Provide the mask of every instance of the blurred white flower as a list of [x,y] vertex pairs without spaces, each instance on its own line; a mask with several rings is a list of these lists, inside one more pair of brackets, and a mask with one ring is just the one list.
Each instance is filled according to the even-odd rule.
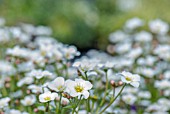
[[20,72],[28,72],[34,69],[35,67],[35,66],[32,62],[28,61],[29,62],[25,62],[17,65],[19,73]]
[[134,59],[135,59],[141,55],[143,53],[143,49],[140,47],[132,49],[128,52],[130,53],[127,53],[127,57]]
[[144,31],[142,31],[138,33],[135,35],[135,40],[139,42],[151,42],[152,40],[152,34],[148,32]]
[[162,35],[166,34],[169,30],[169,25],[165,22],[159,19],[154,19],[156,20],[152,20],[149,24],[150,30],[154,33]]
[[155,69],[150,68],[146,67],[139,67],[136,69],[137,73],[138,73],[148,78],[153,78],[157,73],[155,70]]
[[170,88],[170,81],[165,79],[166,80],[155,81],[155,82],[154,86],[159,89],[166,89]]
[[127,52],[131,50],[132,46],[132,43],[130,42],[127,42],[123,43],[119,43],[115,45],[115,52],[119,53],[117,54],[122,54]]
[[21,114],[23,113],[19,110],[13,109],[9,109],[11,110],[8,110],[4,113],[7,114]]
[[4,97],[6,98],[1,98],[0,101],[0,109],[4,108],[4,107],[8,106],[8,104],[10,100],[10,98],[8,97]]
[[122,96],[122,100],[127,104],[132,105],[136,102],[137,98],[137,97],[132,94],[126,94]]
[[25,84],[32,84],[34,82],[34,78],[32,77],[25,77],[21,79],[17,82],[17,86],[20,87]]
[[28,86],[28,90],[29,88],[32,92],[33,93],[42,93],[42,86],[32,84]]
[[125,12],[127,12],[133,10],[138,7],[140,6],[140,0],[116,0],[116,4],[119,9]]
[[139,27],[143,26],[144,22],[140,19],[136,17],[131,19],[130,18],[127,22],[126,20],[125,27],[127,30],[130,30],[128,29],[133,30]]
[[39,26],[35,28],[34,35],[47,35],[47,36],[52,34],[52,29],[48,27],[44,26]]
[[35,95],[28,95],[30,96],[25,96],[25,97],[22,101],[21,99],[21,103],[25,106],[29,106],[33,105],[36,101],[36,99]]
[[11,48],[7,49],[6,54],[9,55],[16,57],[27,58],[29,58],[29,56],[31,52],[28,48],[22,48],[19,46],[14,46],[16,47],[9,49]]
[[129,36],[129,35],[123,32],[123,31],[117,30],[119,31],[116,31],[110,34],[109,37],[110,42],[115,43],[120,42],[130,37]]
[[36,70],[33,70],[27,74],[29,76],[37,78],[35,79],[40,79],[44,77],[51,77],[53,74],[51,72],[44,70],[46,71],[43,71],[40,69]]
[[139,91],[138,93],[138,97],[148,99],[152,98],[151,97],[151,93],[148,91]]
[[170,71],[165,71],[164,74],[164,76],[166,79],[170,79]]
[[3,75],[11,75],[16,73],[16,69],[12,66],[13,65],[6,61],[0,61],[0,74]]

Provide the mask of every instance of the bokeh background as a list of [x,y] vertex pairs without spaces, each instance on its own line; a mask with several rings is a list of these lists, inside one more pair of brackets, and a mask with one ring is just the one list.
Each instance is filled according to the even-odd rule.
[[5,18],[7,22],[7,25],[15,25],[22,22],[30,23],[36,25],[47,25],[53,29],[53,36],[58,40],[64,43],[73,44],[77,46],[81,50],[87,50],[91,48],[95,48],[105,50],[108,43],[108,35],[117,29],[121,28],[127,19],[134,17],[138,17],[148,21],[155,18],[160,18],[170,23],[170,17],[169,13],[170,9],[170,0],[0,0],[0,16]]

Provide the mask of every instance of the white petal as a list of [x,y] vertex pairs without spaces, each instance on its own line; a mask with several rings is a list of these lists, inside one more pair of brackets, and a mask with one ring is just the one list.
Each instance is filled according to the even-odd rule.
[[89,81],[86,81],[84,82],[85,90],[90,90],[93,86]]
[[134,76],[134,80],[132,81],[140,81],[140,76],[138,74],[134,74],[136,75],[132,75]]
[[86,100],[89,96],[89,92],[88,91],[84,91],[83,94],[83,95]]
[[70,93],[71,96],[74,97],[78,96],[80,94],[75,91],[73,89]]
[[76,83],[75,82],[71,80],[68,80],[64,83],[66,83],[66,87],[69,88],[74,88],[74,87]]
[[54,82],[52,82],[48,84],[48,87],[52,90],[54,90],[58,92],[59,91],[56,86]]
[[139,82],[134,82],[130,83],[131,85],[137,88],[139,87]]
[[129,72],[123,71],[121,74],[125,76],[131,76],[133,75]]
[[77,79],[79,78],[75,79],[75,82],[78,83],[84,82],[84,80],[82,79]]
[[40,94],[39,97],[39,101],[42,102],[48,102],[44,100],[44,94]]
[[57,84],[55,85],[60,85],[58,86],[62,85],[63,86],[65,82],[63,77],[58,77],[53,81]]
[[56,93],[52,93],[51,96],[51,100],[53,100],[58,97],[58,94]]

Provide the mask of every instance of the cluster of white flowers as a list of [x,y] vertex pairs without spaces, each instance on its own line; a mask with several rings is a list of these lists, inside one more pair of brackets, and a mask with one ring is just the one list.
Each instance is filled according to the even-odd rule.
[[[113,55],[114,59],[116,59],[118,62],[115,63],[115,68],[121,70],[126,69],[131,72],[139,74],[141,79],[139,88],[134,91],[133,92],[133,88],[129,88],[132,90],[128,90],[128,88],[125,88],[122,96],[122,100],[126,103],[131,107],[128,109],[123,108],[117,103],[117,110],[126,110],[125,113],[138,113],[151,114],[149,113],[156,114],[169,114],[170,108],[168,102],[169,102],[168,98],[170,94],[170,71],[169,73],[170,67],[169,63],[170,59],[170,46],[169,27],[168,23],[160,19],[151,20],[148,24],[145,21],[138,18],[132,18],[126,22],[122,30],[116,31],[110,34],[109,39],[111,43],[106,50]],[[122,81],[130,84],[137,87],[138,83],[139,76],[134,76],[134,74],[130,74],[124,71],[120,74],[122,77]],[[149,27],[149,29],[145,30],[140,29],[141,26]]]
[[[125,80],[121,79],[122,75],[117,77],[116,74],[121,72],[116,70],[114,70],[116,61],[115,61],[114,57],[110,56],[106,53],[95,51],[97,50],[92,50],[86,53],[85,55],[78,59],[75,59],[75,56],[79,56],[80,53],[75,46],[62,44],[62,43],[49,36],[53,33],[49,27],[41,26],[36,27],[32,25],[23,23],[18,26],[8,27],[4,24],[0,28],[0,35],[2,36],[0,39],[2,46],[3,50],[7,52],[3,55],[4,59],[0,61],[0,103],[0,113],[11,114],[26,114],[39,113],[39,114],[47,112],[52,113],[70,113],[71,110],[73,114],[74,113],[85,113],[89,112],[94,113],[101,113],[104,111],[106,111],[99,107],[104,107],[109,101],[107,97],[108,92],[112,91],[112,88],[120,87],[124,88],[125,84],[123,87],[121,86],[126,83],[138,87],[140,79],[139,77],[135,77],[130,73],[125,76]],[[117,81],[115,86],[108,82],[112,80]],[[139,56],[132,53],[128,56]],[[120,96],[121,92],[116,96]],[[85,102],[86,106],[82,106]],[[124,81],[126,80],[130,82]],[[100,104],[100,106],[96,106]],[[93,109],[89,108],[93,107]]]
[[[63,114],[72,112],[73,113],[89,113],[93,114],[114,113],[118,114],[123,113],[142,113],[147,114],[151,113],[158,114],[167,114],[170,110],[169,98],[170,92],[170,49],[169,24],[159,19],[157,19],[150,21],[148,26],[145,21],[138,18],[133,18],[124,23],[125,25],[122,30],[117,30],[109,35],[109,39],[111,43],[107,48],[108,53],[95,50],[90,50],[78,58],[74,58],[80,55],[80,53],[75,46],[62,44],[50,36],[53,33],[49,27],[41,26],[36,27],[29,24],[23,24],[13,27],[7,27],[3,24],[0,28],[1,41],[0,44],[3,44],[6,55],[4,55],[4,59],[0,61],[0,113],[11,114],[30,114],[34,113],[41,114],[46,112],[51,113]],[[148,30],[142,30],[138,28],[147,25],[149,28]],[[6,47],[11,41],[11,45]]]

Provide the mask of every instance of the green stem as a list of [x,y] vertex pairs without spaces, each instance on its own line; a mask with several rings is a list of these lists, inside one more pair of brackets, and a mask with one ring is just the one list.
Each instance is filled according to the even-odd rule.
[[122,88],[119,92],[115,98],[111,99],[111,102],[98,114],[102,114],[107,108],[111,106],[114,101],[118,98],[119,95],[120,97],[120,93],[121,94],[123,90],[126,85],[125,83]]
[[108,85],[109,85],[107,73],[106,71],[106,80],[105,93],[103,98],[98,108],[97,107],[97,112],[98,112],[100,108],[103,104],[105,101],[107,95]]
[[74,114],[75,111],[81,100],[82,96],[80,96],[80,100],[79,98],[78,102],[73,109],[72,114]]
[[31,107],[28,107],[28,112],[31,114],[32,112],[32,111]]
[[59,108],[58,109],[59,113],[62,112],[61,104],[62,94],[63,93],[59,93],[60,97],[59,104]]
[[90,112],[90,106],[89,97],[87,100],[87,111]]
[[93,113],[94,105],[94,101],[92,101],[92,103],[91,114]]
[[49,110],[49,102],[47,102],[46,109],[45,111],[48,112]]

